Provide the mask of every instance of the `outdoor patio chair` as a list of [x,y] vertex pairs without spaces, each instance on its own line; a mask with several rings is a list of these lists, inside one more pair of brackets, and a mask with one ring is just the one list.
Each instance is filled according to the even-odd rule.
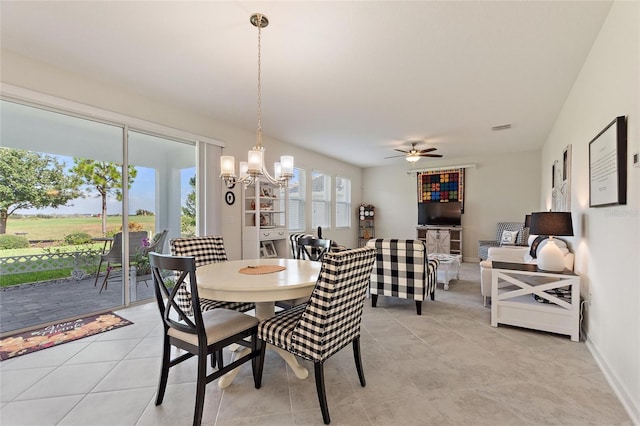
[[[113,242],[109,251],[101,256],[101,263],[106,262],[107,266],[106,273],[99,292],[100,293],[105,289],[107,289],[109,277],[112,272],[115,268],[121,268],[123,263],[122,252],[123,248],[122,237],[122,232],[118,232],[114,236]],[[143,240],[145,240],[148,236],[146,231],[129,232],[129,262],[135,261],[136,256],[140,256],[140,250],[144,248]]]

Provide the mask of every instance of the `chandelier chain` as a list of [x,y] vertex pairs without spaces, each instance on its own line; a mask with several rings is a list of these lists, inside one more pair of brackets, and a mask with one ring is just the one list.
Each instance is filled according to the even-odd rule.
[[257,147],[262,147],[262,139],[261,116],[261,38],[262,20],[263,16],[260,14],[258,17],[258,26],[257,24],[258,32],[258,83],[257,87],[258,91],[258,112],[257,135]]

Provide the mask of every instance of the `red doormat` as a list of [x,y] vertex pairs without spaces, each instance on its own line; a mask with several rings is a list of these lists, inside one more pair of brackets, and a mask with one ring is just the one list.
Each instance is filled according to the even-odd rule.
[[0,340],[0,360],[4,360],[69,342],[100,333],[126,326],[133,323],[111,312],[96,315],[65,322],[47,326],[41,329],[31,331],[4,338]]

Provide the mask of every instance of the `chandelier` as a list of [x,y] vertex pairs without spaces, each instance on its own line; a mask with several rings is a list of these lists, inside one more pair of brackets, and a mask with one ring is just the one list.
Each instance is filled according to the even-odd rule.
[[264,160],[264,155],[265,149],[262,144],[261,109],[261,29],[267,27],[269,22],[266,16],[258,13],[253,13],[250,18],[251,24],[258,28],[258,66],[257,101],[258,109],[257,132],[257,140],[256,144],[248,153],[248,162],[239,162],[239,178],[235,173],[235,160],[233,156],[221,156],[220,161],[221,177],[227,186],[231,186],[237,182],[243,183],[246,187],[252,184],[258,179],[262,177],[272,184],[286,187],[293,174],[293,167],[294,161],[293,156],[280,156],[280,162],[274,163],[274,176],[270,175],[265,167]]

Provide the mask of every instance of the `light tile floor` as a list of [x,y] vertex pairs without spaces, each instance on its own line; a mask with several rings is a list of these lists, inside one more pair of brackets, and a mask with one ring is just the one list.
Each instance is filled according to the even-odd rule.
[[[436,301],[424,301],[422,316],[416,316],[413,302],[380,297],[377,309],[365,304],[361,344],[367,386],[363,389],[359,384],[350,346],[326,362],[325,369],[329,408],[333,425],[617,425],[632,425],[630,420],[583,343],[571,342],[568,337],[502,326],[490,328],[490,309],[483,307],[479,289],[479,265],[464,263],[459,280],[451,282],[449,291],[437,290]],[[156,305],[150,303],[117,312],[132,321],[133,325],[0,363],[0,425],[188,425],[192,423],[195,389],[195,364],[191,360],[172,369],[164,403],[157,408],[154,403],[160,363],[161,331]],[[253,388],[250,366],[245,365],[233,384],[221,391],[215,382],[208,385],[203,420],[206,425],[321,425],[322,420],[317,401],[312,364],[301,361],[312,370],[310,378],[298,380],[279,357],[268,351],[262,389]]]

